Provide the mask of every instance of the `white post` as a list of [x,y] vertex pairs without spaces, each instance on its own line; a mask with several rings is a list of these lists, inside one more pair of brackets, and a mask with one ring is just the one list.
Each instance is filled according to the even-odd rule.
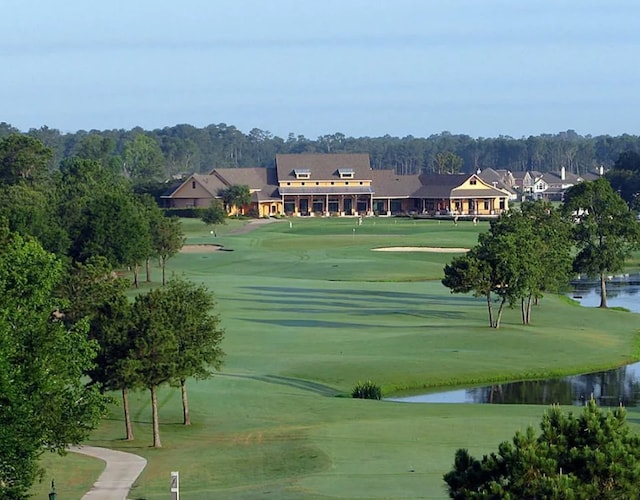
[[171,500],[179,500],[179,472],[175,471],[174,470],[171,474],[170,493],[171,491]]

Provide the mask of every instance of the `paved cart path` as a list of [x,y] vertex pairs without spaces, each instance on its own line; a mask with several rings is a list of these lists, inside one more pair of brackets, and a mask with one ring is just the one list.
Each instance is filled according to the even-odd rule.
[[145,467],[147,462],[144,458],[133,454],[104,448],[88,446],[69,447],[69,451],[86,455],[103,460],[106,464],[105,469],[94,484],[91,490],[81,498],[83,500],[126,500],[133,484]]

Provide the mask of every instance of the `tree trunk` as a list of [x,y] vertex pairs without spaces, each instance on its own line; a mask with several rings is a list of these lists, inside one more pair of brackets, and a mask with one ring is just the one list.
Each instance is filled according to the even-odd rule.
[[494,328],[498,329],[500,326],[501,317],[503,312],[504,306],[506,302],[506,297],[503,297],[500,304],[496,318]]
[[135,288],[139,288],[139,272],[140,268],[139,264],[135,263],[133,267],[134,277],[134,284]]
[[187,426],[191,425],[189,410],[187,394],[186,380],[181,378],[181,391],[182,395],[183,415],[183,425]]
[[526,312],[526,308],[525,297],[521,298],[521,320],[523,325],[526,325],[527,323]]
[[606,283],[605,274],[601,272],[600,277],[600,283],[601,299],[599,307],[602,308],[607,308],[607,298]]
[[125,386],[122,390],[123,405],[125,424],[126,436],[126,440],[130,441],[134,440],[134,436],[132,427],[131,422],[130,412],[128,398],[128,392]]
[[153,441],[153,448],[162,448],[160,437],[159,428],[158,414],[157,389],[156,385],[152,385],[150,389],[151,394],[152,410]]
[[491,294],[489,291],[486,295],[487,304],[488,308],[489,319],[490,327],[494,327],[493,312],[493,308],[491,298]]
[[[529,295],[527,305],[527,324],[530,324],[531,322],[531,313],[533,300],[532,299],[532,295]],[[537,297],[534,299],[537,300]]]
[[162,285],[165,286],[166,284],[166,263],[167,259],[165,257],[161,257],[162,278]]
[[151,270],[150,257],[148,257],[147,256],[145,265],[146,269],[146,282],[149,283],[151,282]]

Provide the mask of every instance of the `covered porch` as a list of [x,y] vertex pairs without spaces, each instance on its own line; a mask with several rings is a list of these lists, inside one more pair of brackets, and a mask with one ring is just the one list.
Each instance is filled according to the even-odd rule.
[[282,201],[285,214],[291,216],[358,216],[373,214],[373,194],[370,188],[364,187],[360,189],[355,189],[348,192],[335,190],[319,189],[310,188],[306,190],[299,189],[295,191],[291,189],[281,188]]

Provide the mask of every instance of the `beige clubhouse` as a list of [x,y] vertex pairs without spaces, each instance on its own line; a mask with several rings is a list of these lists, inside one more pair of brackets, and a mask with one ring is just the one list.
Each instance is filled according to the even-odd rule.
[[494,216],[508,210],[509,192],[485,182],[476,174],[444,174],[398,175],[392,170],[371,168],[368,154],[278,154],[275,168],[226,168],[214,169],[208,175],[194,174],[162,196],[167,208],[208,207],[213,198],[220,198],[223,191],[233,185],[248,185],[252,197],[251,204],[233,210],[242,213],[252,213],[261,217],[276,215],[303,216],[358,216],[412,214],[478,216]]

